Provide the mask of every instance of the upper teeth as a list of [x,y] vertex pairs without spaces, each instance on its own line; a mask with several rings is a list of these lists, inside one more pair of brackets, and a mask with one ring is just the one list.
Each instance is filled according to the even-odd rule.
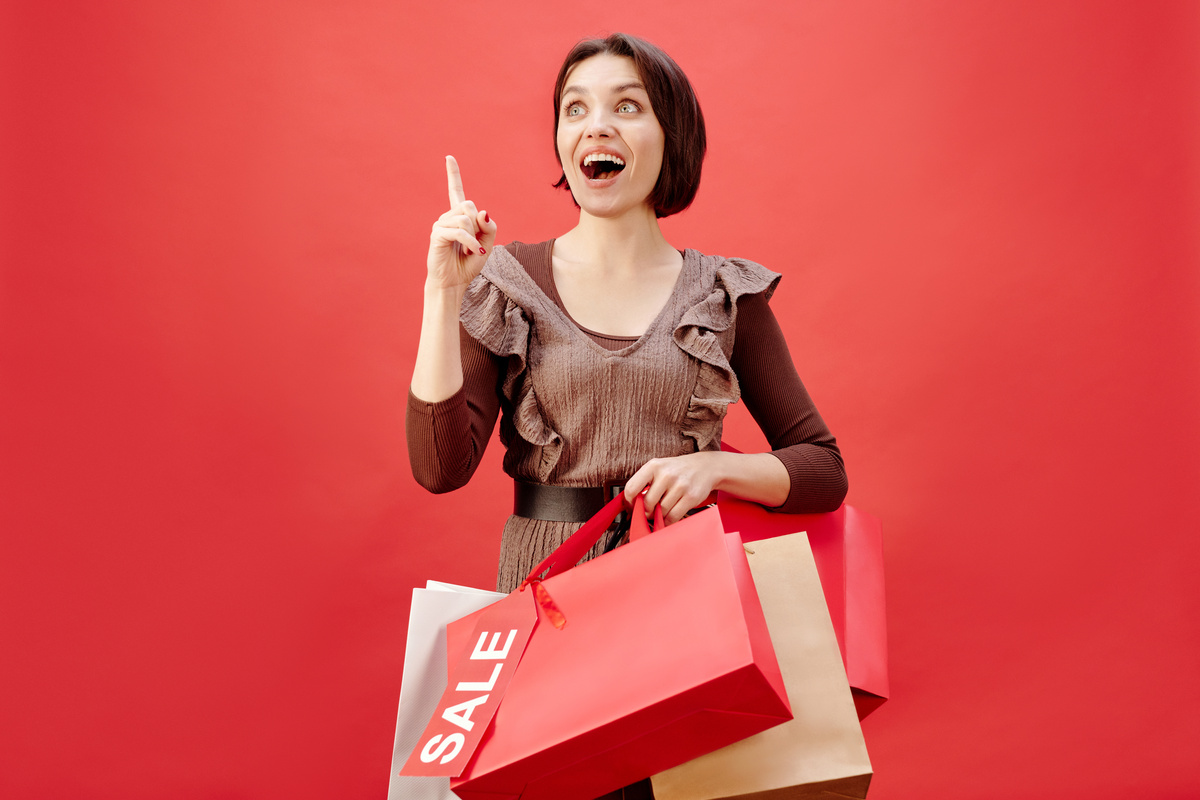
[[583,166],[588,166],[597,161],[606,161],[625,166],[625,162],[618,156],[606,153],[595,153],[585,156],[583,162]]

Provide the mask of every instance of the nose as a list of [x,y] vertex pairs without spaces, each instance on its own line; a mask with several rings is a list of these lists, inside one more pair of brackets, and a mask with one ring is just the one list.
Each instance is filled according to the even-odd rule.
[[611,137],[614,133],[613,119],[610,112],[602,109],[594,112],[590,115],[588,127],[586,132],[587,138],[606,138]]

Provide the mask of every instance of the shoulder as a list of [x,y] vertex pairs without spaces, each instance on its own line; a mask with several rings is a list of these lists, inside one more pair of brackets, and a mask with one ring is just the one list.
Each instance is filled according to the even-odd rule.
[[752,295],[761,295],[764,300],[769,300],[782,277],[780,273],[775,272],[754,261],[742,258],[702,254],[689,249],[685,254],[685,262],[690,254],[698,260],[700,271],[706,283],[711,281],[715,289],[723,290],[734,303],[740,298]]
[[724,351],[725,358],[733,349],[740,310],[748,310],[753,316],[769,310],[767,303],[782,276],[751,260],[717,255],[707,255],[688,249],[685,253],[685,268],[696,273],[687,276],[692,285],[686,301],[686,308],[675,330],[675,339],[683,350],[726,370],[729,362],[716,356],[716,349]]
[[519,241],[514,241],[502,246],[503,248],[528,270],[541,260],[548,259],[555,239],[551,239],[533,244]]
[[458,316],[468,334],[498,355],[510,355],[525,347],[520,342],[528,338],[531,321],[553,316],[547,313],[551,302],[516,254],[525,258],[529,248],[545,247],[549,244],[529,245],[519,242],[493,248],[481,272],[466,288]]
[[468,287],[464,300],[496,290],[510,298],[519,305],[527,305],[537,293],[537,285],[532,276],[535,266],[531,261],[531,253],[548,244],[528,245],[519,241],[493,248],[481,272]]

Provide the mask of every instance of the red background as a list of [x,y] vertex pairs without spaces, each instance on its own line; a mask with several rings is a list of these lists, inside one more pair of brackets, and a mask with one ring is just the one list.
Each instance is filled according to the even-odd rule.
[[[1199,560],[1200,402],[1200,8],[1195,3],[1046,0],[762,3],[624,1],[573,11],[561,3],[156,3],[5,4],[1,43],[0,512],[0,795],[12,798],[382,798],[386,785],[410,589],[430,577],[490,587],[508,495],[495,444],[473,483],[459,493],[433,498],[410,479],[401,416],[415,349],[427,229],[446,204],[442,155],[458,156],[469,195],[498,219],[502,240],[540,241],[571,226],[574,209],[553,183],[549,94],[558,62],[576,38],[616,29],[644,35],[671,52],[693,79],[709,121],[710,154],[696,206],[665,226],[674,244],[754,259],[786,274],[775,304],[802,375],[847,454],[852,503],[884,519],[894,698],[864,723],[876,773],[872,798],[1195,797],[1200,791],[1200,600],[1191,575]],[[727,427],[726,440],[753,449],[762,438],[740,408]]]

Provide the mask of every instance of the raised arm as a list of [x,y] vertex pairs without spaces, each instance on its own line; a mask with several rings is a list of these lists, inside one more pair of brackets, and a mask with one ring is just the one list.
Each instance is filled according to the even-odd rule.
[[459,307],[467,285],[481,271],[496,237],[497,226],[486,211],[477,210],[474,203],[466,199],[457,162],[452,156],[446,156],[446,164],[450,207],[433,225],[427,262],[421,330],[411,387],[414,397],[427,402],[437,402],[451,398],[463,386],[463,373],[459,339]]
[[460,329],[459,309],[466,286],[483,268],[487,252],[495,241],[497,226],[485,211],[479,211],[465,197],[457,162],[448,155],[446,161],[450,208],[433,226],[427,264],[421,332],[406,413],[406,433],[410,462],[416,480],[432,492],[445,492],[464,486],[478,464],[492,431],[499,408],[495,385],[500,367],[493,356]]

